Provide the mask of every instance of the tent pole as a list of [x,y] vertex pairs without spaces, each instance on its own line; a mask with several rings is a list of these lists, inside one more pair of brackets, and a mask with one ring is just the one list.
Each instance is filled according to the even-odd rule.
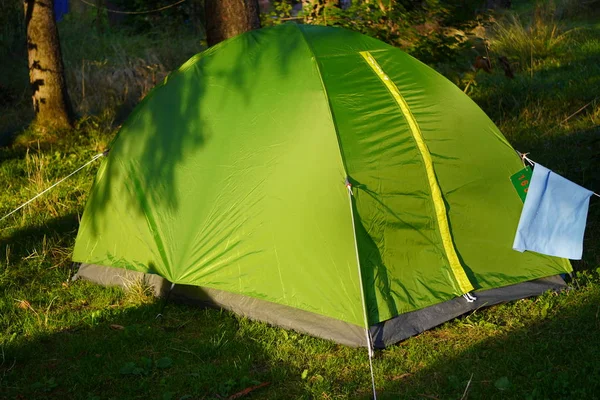
[[365,329],[366,343],[368,351],[369,363],[373,395],[373,399],[377,400],[373,363],[373,348],[371,336],[370,336],[368,319],[366,301],[364,291],[361,268],[358,249],[356,233],[354,212],[353,208],[352,197],[353,196],[352,187],[348,177],[346,179],[345,185],[348,190],[348,196],[352,222],[352,226],[356,259],[357,264],[359,281]]

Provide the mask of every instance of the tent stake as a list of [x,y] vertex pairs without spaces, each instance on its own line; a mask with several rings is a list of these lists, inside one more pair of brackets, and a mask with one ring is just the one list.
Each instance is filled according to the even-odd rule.
[[172,283],[169,290],[166,295],[163,303],[161,307],[160,311],[155,318],[156,319],[161,318],[163,317],[163,313],[169,300],[170,296],[172,291],[175,286],[175,283]]

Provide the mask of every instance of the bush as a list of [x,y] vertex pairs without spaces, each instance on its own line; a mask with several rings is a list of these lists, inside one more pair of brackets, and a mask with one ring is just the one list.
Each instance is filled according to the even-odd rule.
[[[325,1],[318,5],[310,5],[295,16],[290,1],[279,1],[274,3],[272,12],[263,16],[263,25],[273,25],[292,19],[305,23],[341,27],[356,31],[378,39],[404,50],[427,63],[435,63],[453,61],[459,52],[468,47],[464,35],[458,34],[456,29],[449,29],[451,23],[460,26],[465,21],[455,17],[454,8],[439,0],[412,1],[408,0],[391,2],[375,1],[370,2],[355,0],[347,7],[340,7],[337,1]],[[471,0],[467,8],[474,12],[475,8],[472,4],[477,1]]]

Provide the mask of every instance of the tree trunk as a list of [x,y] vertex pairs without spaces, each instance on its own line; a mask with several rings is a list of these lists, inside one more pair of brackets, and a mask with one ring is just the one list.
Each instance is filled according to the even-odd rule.
[[251,30],[260,28],[259,8],[257,0],[205,0],[206,30],[207,42],[210,47],[224,40],[245,32]]
[[53,128],[67,128],[72,126],[72,110],[67,91],[57,27],[55,21],[53,8],[54,0],[24,0],[30,83],[32,90],[32,97],[35,114],[35,125],[42,129]]

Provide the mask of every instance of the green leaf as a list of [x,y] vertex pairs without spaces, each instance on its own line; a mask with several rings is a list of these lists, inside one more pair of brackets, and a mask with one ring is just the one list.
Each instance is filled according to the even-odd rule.
[[301,377],[303,380],[307,379],[308,373],[308,369],[304,369],[301,375]]
[[504,376],[495,381],[494,386],[501,391],[509,389],[511,387],[511,383],[507,377],[505,376]]
[[173,363],[172,359],[168,357],[163,357],[156,361],[156,367],[160,369],[165,369],[171,367]]
[[148,370],[152,368],[152,361],[151,359],[146,357],[142,357],[142,366],[144,369],[148,369]]
[[541,313],[540,313],[542,318],[544,319],[546,318],[548,313],[548,309],[550,308],[550,304],[551,303],[547,302],[545,303],[544,303],[541,309]]

